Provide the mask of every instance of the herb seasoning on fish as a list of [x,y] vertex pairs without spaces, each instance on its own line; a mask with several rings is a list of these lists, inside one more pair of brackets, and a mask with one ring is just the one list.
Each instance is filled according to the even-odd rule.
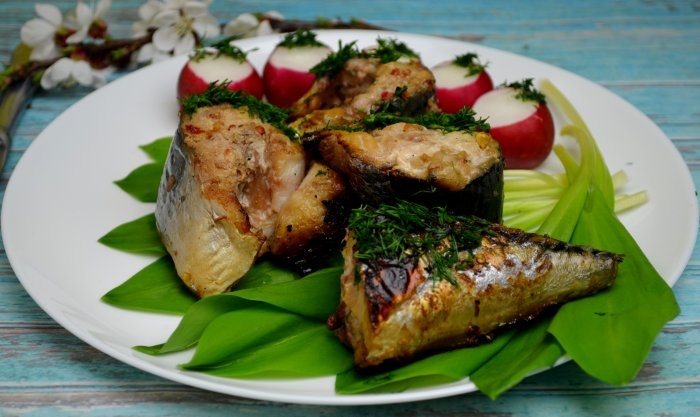
[[355,363],[360,369],[410,360],[431,352],[487,342],[493,338],[499,329],[535,319],[550,307],[593,294],[613,285],[622,256],[582,246],[574,246],[558,240],[466,216],[456,216],[443,209],[421,207],[412,203],[401,203],[356,209],[351,215],[343,254],[345,262],[341,280],[341,300],[336,312],[327,323],[343,343],[352,348]]
[[482,234],[488,233],[490,222],[471,216],[460,216],[449,213],[445,208],[429,208],[425,206],[400,200],[395,206],[385,204],[373,209],[361,208],[352,211],[348,228],[353,233],[356,244],[355,258],[374,264],[380,264],[393,260],[417,262],[418,257],[425,256],[433,277],[439,279],[446,279],[453,284],[457,284],[451,270],[455,265],[468,267],[469,259],[459,259],[459,252],[477,247],[480,243]]

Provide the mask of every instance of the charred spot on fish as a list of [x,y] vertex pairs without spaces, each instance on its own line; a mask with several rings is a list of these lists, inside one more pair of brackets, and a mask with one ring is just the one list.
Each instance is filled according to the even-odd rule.
[[382,259],[365,263],[364,273],[365,283],[365,293],[369,302],[370,308],[370,315],[376,320],[386,316],[386,309],[392,305],[397,298],[403,298],[409,286],[411,275],[411,271],[415,269],[417,262],[413,259],[408,258],[401,260]]
[[292,232],[293,228],[293,225],[289,224],[286,227],[287,232]]

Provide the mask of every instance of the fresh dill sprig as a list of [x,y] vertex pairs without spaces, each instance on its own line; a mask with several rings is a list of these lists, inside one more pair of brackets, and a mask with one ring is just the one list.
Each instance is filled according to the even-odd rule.
[[406,44],[395,39],[389,39],[377,38],[377,47],[370,49],[365,53],[366,57],[379,59],[382,63],[393,62],[403,57],[414,58],[419,58],[418,54],[407,46]]
[[464,76],[472,76],[477,74],[481,72],[485,69],[486,65],[481,63],[478,59],[478,55],[475,53],[467,53],[462,55],[456,56],[453,61],[454,64],[467,69],[467,74]]
[[360,55],[360,52],[356,45],[356,41],[343,45],[341,40],[339,42],[339,46],[337,51],[330,54],[323,60],[310,69],[309,71],[314,74],[319,78],[325,76],[332,76],[339,72],[344,66],[347,61]]
[[231,43],[236,37],[229,37],[218,41],[209,46],[202,47],[196,50],[191,60],[199,61],[206,57],[227,56],[239,62],[244,62],[247,58],[247,53]]
[[368,115],[362,122],[366,129],[379,129],[400,122],[417,124],[425,127],[429,129],[439,130],[447,133],[457,131],[462,131],[471,133],[478,132],[489,132],[490,126],[485,119],[476,117],[476,113],[470,108],[465,107],[453,114],[438,112],[430,112],[420,115],[411,117],[398,115],[390,112],[378,112]]
[[399,199],[395,204],[383,204],[376,207],[361,207],[351,211],[348,229],[355,235],[355,258],[370,263],[386,260],[424,259],[429,265],[434,278],[447,280],[456,284],[452,269],[466,267],[459,260],[459,253],[479,246],[483,235],[489,233],[491,223],[473,216],[454,215],[442,207],[429,207]]
[[355,41],[345,45],[339,40],[339,46],[337,51],[330,54],[323,60],[309,70],[318,77],[335,75],[342,69],[347,61],[353,58],[361,57],[359,58],[377,59],[382,63],[395,61],[403,57],[414,58],[419,58],[419,55],[411,49],[404,43],[394,39],[389,39],[377,38],[377,46],[363,51],[359,50]]
[[535,88],[533,82],[533,78],[528,78],[521,81],[514,82],[501,84],[506,87],[512,88],[518,91],[515,97],[523,101],[534,101],[539,103],[543,105],[546,101],[545,95]]
[[181,102],[182,109],[184,113],[191,115],[200,107],[214,106],[221,104],[228,104],[235,108],[245,107],[251,116],[257,117],[264,122],[272,125],[294,140],[298,139],[298,132],[287,125],[286,122],[288,115],[285,111],[275,106],[260,100],[249,94],[240,90],[229,90],[227,87],[228,81],[210,83],[206,91],[200,94],[195,94],[184,98]]
[[292,48],[303,47],[324,47],[324,44],[317,40],[316,33],[308,29],[302,28],[297,30],[286,35],[283,39],[278,45],[281,46],[292,49]]

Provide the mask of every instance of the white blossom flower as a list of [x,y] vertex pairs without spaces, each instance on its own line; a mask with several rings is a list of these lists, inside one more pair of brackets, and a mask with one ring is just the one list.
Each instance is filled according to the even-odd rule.
[[49,4],[35,4],[35,10],[38,17],[28,21],[21,27],[20,34],[21,41],[32,48],[30,59],[35,60],[50,59],[58,56],[58,49],[55,42],[55,36],[57,31],[62,28],[63,18],[61,11],[56,6]]
[[71,58],[64,57],[59,59],[45,71],[41,79],[40,83],[43,88],[48,90],[59,85],[69,86],[75,83],[85,86],[99,87],[105,84],[107,75],[112,71],[109,68],[101,70],[93,69],[88,62],[83,60],[75,60]]
[[150,30],[154,30],[152,42],[142,47],[137,56],[138,62],[157,61],[168,55],[179,55],[189,52],[195,48],[198,40],[220,35],[220,28],[218,22],[208,11],[210,1],[187,0],[150,0],[139,9],[140,21],[134,25],[134,34],[143,36]]
[[140,37],[146,35],[150,29],[155,27],[153,20],[159,13],[165,9],[165,4],[158,0],[149,0],[138,8],[138,14],[140,20],[133,24],[132,29],[135,37]]
[[74,44],[82,42],[87,37],[89,29],[94,22],[104,16],[111,6],[111,0],[99,0],[94,11],[91,7],[81,1],[77,1],[76,10],[67,16],[67,20],[77,30],[72,34],[65,40],[69,44]]
[[223,29],[224,35],[228,36],[243,37],[241,38],[259,36],[275,33],[270,24],[269,20],[264,18],[282,20],[283,16],[278,11],[269,11],[263,14],[263,19],[259,21],[256,16],[250,13],[243,13],[227,23],[226,24]]

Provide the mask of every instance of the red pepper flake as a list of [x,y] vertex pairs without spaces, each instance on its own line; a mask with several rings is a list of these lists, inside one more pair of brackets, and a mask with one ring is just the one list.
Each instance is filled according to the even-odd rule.
[[265,128],[261,125],[256,125],[255,129],[260,135],[264,135],[265,133]]
[[381,94],[381,100],[384,101],[385,101],[391,98],[393,94],[387,91],[383,91]]
[[197,134],[202,133],[205,131],[204,130],[196,126],[189,124],[185,124],[184,129],[188,134]]

